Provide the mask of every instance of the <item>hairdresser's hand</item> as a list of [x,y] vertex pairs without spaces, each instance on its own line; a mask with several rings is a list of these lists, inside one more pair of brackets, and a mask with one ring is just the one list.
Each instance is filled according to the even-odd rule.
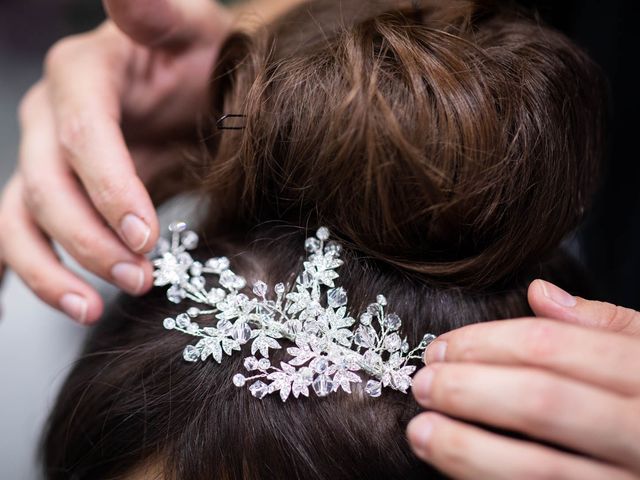
[[[44,77],[25,95],[19,111],[22,133],[18,170],[7,186],[0,207],[0,256],[27,284],[43,300],[81,322],[91,322],[99,318],[103,304],[97,292],[62,264],[52,249],[51,240],[56,241],[85,268],[133,294],[143,293],[151,286],[151,266],[141,254],[150,250],[158,237],[158,221],[143,181],[160,168],[159,156],[148,154],[192,131],[199,109],[203,107],[211,66],[230,25],[230,14],[212,0],[104,0],[110,19],[94,31],[66,38],[57,43],[47,55]],[[134,159],[128,145],[147,154]]]
[[[452,477],[460,479],[550,479],[611,480],[640,478],[640,313],[612,305],[575,298],[547,282],[534,281],[529,290],[529,303],[539,319],[520,319],[472,325],[442,335],[426,352],[427,366],[416,375],[413,391],[418,402],[427,409],[437,411],[420,414],[408,426],[408,437],[417,455]],[[532,437],[532,441],[515,439],[485,430],[466,422],[517,432]]]

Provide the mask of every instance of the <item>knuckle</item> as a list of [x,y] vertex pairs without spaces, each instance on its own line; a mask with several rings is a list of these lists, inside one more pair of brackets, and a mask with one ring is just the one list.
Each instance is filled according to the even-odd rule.
[[80,39],[80,35],[72,35],[63,38],[54,43],[47,52],[45,58],[45,70],[55,69],[65,65],[67,61],[77,53],[78,46],[81,42]]
[[36,268],[32,268],[22,272],[21,276],[31,291],[40,298],[46,301],[51,300],[51,285],[45,273],[41,270]]
[[25,175],[23,182],[23,201],[31,213],[37,218],[39,218],[46,203],[46,189],[43,184],[36,179],[31,178],[29,175]]
[[96,235],[84,229],[76,229],[70,233],[68,240],[68,247],[72,256],[82,263],[86,263],[89,260],[95,261],[96,257],[96,252],[99,244],[99,240]]
[[532,320],[524,330],[524,337],[522,340],[522,347],[519,351],[524,358],[522,360],[527,360],[541,358],[547,358],[551,357],[557,352],[558,348],[559,329],[551,322],[536,320]]
[[89,136],[92,123],[91,117],[84,112],[66,112],[60,118],[57,128],[58,142],[64,153],[71,158],[76,158],[80,149],[82,149],[86,144]]
[[103,177],[99,182],[92,193],[94,197],[94,202],[99,209],[107,206],[111,206],[117,203],[123,197],[126,192],[127,188],[123,181],[109,177]]
[[561,415],[564,408],[564,397],[561,387],[551,380],[543,377],[528,378],[519,390],[522,396],[521,403],[522,407],[520,415],[522,422],[539,431],[548,428],[553,425],[551,419],[557,418]]
[[29,89],[19,102],[17,113],[18,113],[18,119],[19,123],[23,126],[32,115],[37,103],[37,96],[38,92],[41,87],[40,83],[37,83]]
[[610,305],[610,308],[606,308],[605,323],[606,321],[605,328],[617,331],[626,329],[632,322],[637,313],[633,310],[620,306]]

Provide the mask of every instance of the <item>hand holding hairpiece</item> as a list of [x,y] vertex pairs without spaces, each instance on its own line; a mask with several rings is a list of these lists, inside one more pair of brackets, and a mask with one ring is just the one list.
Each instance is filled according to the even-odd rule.
[[[168,227],[172,234],[171,242],[161,238],[156,248],[159,257],[154,260],[155,286],[169,286],[166,297],[175,304],[187,299],[205,305],[205,309],[192,307],[175,318],[165,318],[164,327],[200,338],[195,345],[187,345],[183,352],[184,359],[193,362],[211,357],[220,364],[224,355],[231,355],[244,344],[251,342],[251,356],[245,358],[244,365],[250,376],[235,374],[232,382],[240,388],[250,381],[249,391],[260,400],[268,394],[278,392],[284,402],[290,396],[309,395],[311,386],[317,396],[325,396],[340,389],[351,394],[352,384],[363,382],[361,375],[369,377],[364,390],[372,397],[379,397],[384,386],[406,393],[411,384],[411,376],[417,368],[409,362],[420,359],[425,349],[436,337],[427,333],[418,346],[411,350],[406,339],[400,337],[401,321],[397,314],[385,312],[386,300],[382,294],[362,313],[357,322],[347,311],[347,292],[341,287],[336,287],[333,282],[339,275],[335,270],[344,263],[340,258],[341,245],[329,239],[329,230],[322,226],[314,236],[306,239],[305,248],[309,255],[293,287],[279,283],[272,287],[276,297],[270,299],[268,286],[260,280],[253,285],[253,298],[240,291],[246,287],[246,280],[229,269],[229,260],[225,257],[212,258],[203,263],[194,260],[188,252],[197,246],[198,236],[181,222],[175,222]],[[270,363],[269,350],[281,349],[284,341],[293,343],[285,349],[291,358],[277,366]],[[215,326],[202,327],[192,319],[200,316],[214,316],[217,321]],[[207,289],[204,274],[217,275],[219,285]]]

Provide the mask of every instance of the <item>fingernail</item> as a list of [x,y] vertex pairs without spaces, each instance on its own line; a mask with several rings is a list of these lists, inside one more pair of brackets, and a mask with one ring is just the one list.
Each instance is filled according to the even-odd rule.
[[67,293],[62,296],[60,300],[60,306],[64,312],[72,318],[83,324],[86,320],[88,305],[87,301],[80,295],[73,293]]
[[416,448],[420,450],[423,455],[429,452],[427,448],[431,439],[433,431],[433,423],[429,417],[421,416],[413,419],[409,424],[407,428],[407,434],[412,445]]
[[543,294],[549,299],[553,302],[563,307],[574,307],[577,303],[576,298],[567,292],[560,288],[550,283],[545,281],[541,281],[542,283]]
[[111,270],[112,277],[117,285],[121,288],[133,294],[138,294],[142,289],[144,282],[144,273],[142,268],[132,263],[122,262],[114,265]]
[[146,244],[150,235],[150,227],[141,219],[133,214],[127,214],[122,219],[120,227],[121,235],[129,247],[135,252],[140,251]]
[[444,362],[447,348],[447,342],[440,340],[436,340],[429,345],[425,353],[425,364],[436,362]]
[[423,402],[427,401],[429,398],[434,375],[434,369],[427,367],[420,371],[414,380],[412,388],[415,398]]

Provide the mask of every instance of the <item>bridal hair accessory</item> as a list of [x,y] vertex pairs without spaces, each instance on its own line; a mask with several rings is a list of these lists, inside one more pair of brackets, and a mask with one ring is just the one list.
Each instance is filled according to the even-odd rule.
[[[387,299],[379,294],[356,321],[347,310],[348,297],[345,290],[333,283],[340,276],[335,270],[344,263],[340,258],[341,245],[329,239],[329,229],[320,227],[314,237],[307,238],[304,245],[308,257],[293,287],[278,282],[273,288],[274,296],[263,281],[253,283],[253,297],[241,292],[246,286],[246,280],[232,271],[227,257],[211,258],[202,263],[193,259],[188,251],[197,248],[198,236],[181,221],[170,224],[171,240],[161,238],[156,248],[154,286],[169,286],[166,297],[175,304],[187,299],[203,305],[203,308],[191,307],[186,312],[163,320],[164,327],[200,338],[195,345],[187,345],[183,352],[184,359],[190,362],[204,361],[210,356],[219,364],[225,355],[231,355],[244,344],[251,342],[251,356],[244,358],[244,365],[250,376],[237,373],[232,382],[239,387],[249,384],[251,394],[260,399],[277,391],[284,402],[292,394],[296,399],[301,395],[310,396],[310,386],[319,397],[341,390],[351,394],[352,384],[361,383],[368,376],[364,390],[372,397],[380,397],[383,386],[406,393],[412,383],[411,376],[417,368],[409,362],[421,359],[425,348],[437,337],[426,334],[417,347],[410,349],[407,339],[400,336],[401,320],[397,314],[386,312]],[[276,366],[269,361],[270,350],[282,349],[284,342],[291,342],[285,351],[290,358]],[[200,326],[194,319],[201,317],[215,317],[215,326]],[[217,276],[217,286],[206,286],[205,274]]]

